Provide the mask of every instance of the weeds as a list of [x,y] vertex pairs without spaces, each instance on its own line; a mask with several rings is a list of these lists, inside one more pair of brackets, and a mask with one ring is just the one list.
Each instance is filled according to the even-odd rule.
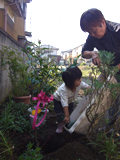
[[4,158],[3,157],[5,158],[6,156],[10,157],[10,160],[13,159],[13,151],[12,151],[14,148],[15,147],[11,145],[10,140],[7,139],[2,132],[1,130],[0,133],[0,145],[1,143],[0,148],[0,158]]
[[15,102],[11,100],[12,101],[8,101],[10,102],[4,104],[4,110],[2,110],[2,114],[0,116],[0,129],[4,131],[4,132],[11,129],[11,130],[15,131],[15,130],[22,133],[26,131],[29,132],[31,131],[31,126],[29,120],[29,114],[27,108],[28,110],[28,106],[23,103],[15,103]]
[[41,160],[43,157],[40,151],[40,148],[38,147],[35,148],[37,149],[32,149],[32,148],[34,144],[33,145],[30,141],[28,145],[27,144],[27,149],[24,154],[23,154],[17,159],[20,160]]
[[113,131],[110,137],[107,137],[107,135],[105,133],[101,132],[98,134],[97,135],[97,139],[96,137],[95,142],[89,143],[90,144],[94,145],[94,148],[98,147],[97,148],[99,151],[99,153],[104,153],[104,154],[106,158],[106,160],[116,159],[116,160],[120,158],[119,152],[118,150],[120,143],[120,142],[116,142],[118,141],[114,139],[113,136]]

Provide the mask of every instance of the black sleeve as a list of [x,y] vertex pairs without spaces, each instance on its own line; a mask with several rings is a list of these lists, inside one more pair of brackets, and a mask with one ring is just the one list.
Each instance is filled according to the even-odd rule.
[[83,55],[84,51],[93,51],[94,47],[93,43],[91,43],[95,40],[89,35],[87,39],[85,44],[84,45],[82,49],[82,56],[84,59]]
[[118,32],[119,40],[119,44],[120,42],[120,29]]

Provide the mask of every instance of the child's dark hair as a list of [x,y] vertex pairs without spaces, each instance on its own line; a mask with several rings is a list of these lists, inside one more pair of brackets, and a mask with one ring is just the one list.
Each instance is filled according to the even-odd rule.
[[67,87],[67,88],[72,89],[74,88],[74,84],[75,80],[80,79],[82,77],[82,73],[80,69],[76,66],[77,67],[72,68],[68,68],[67,70],[62,73],[62,78],[64,82]]

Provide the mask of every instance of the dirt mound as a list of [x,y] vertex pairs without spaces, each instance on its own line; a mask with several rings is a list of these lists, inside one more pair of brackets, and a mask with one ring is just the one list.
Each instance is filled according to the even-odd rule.
[[90,160],[95,160],[96,158],[96,156],[94,156],[94,152],[87,146],[84,144],[79,143],[81,142],[74,142],[72,143],[68,143],[61,148],[56,151],[52,153],[47,154],[43,159],[44,160],[50,160],[54,159],[53,160],[57,159],[62,160],[78,160],[80,159],[85,160],[89,159]]
[[44,157],[43,160],[104,160],[105,158],[97,153],[94,152],[96,151],[92,149],[90,145],[88,145],[89,142],[85,135],[82,135],[75,133],[70,134],[65,130],[60,134],[55,133],[56,128],[57,126],[56,121],[54,118],[50,118],[42,128],[44,136],[45,137],[41,140],[41,145],[42,152]]

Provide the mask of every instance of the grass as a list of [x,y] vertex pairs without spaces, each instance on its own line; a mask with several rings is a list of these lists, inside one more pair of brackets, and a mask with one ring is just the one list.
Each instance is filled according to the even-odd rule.
[[82,74],[82,80],[88,84],[91,84],[91,80],[89,79],[89,75],[91,71],[92,71],[90,67],[85,65],[86,66],[79,66],[80,70],[81,68]]
[[86,66],[79,66],[79,67],[81,70],[83,74],[83,77],[87,77],[88,79],[90,72],[92,72],[91,68],[89,66],[85,65]]
[[[91,84],[91,80],[89,79],[89,75],[92,71],[91,67],[87,65],[83,65],[85,66],[79,66],[80,70],[81,68],[82,74],[82,80],[88,84],[90,85]],[[101,74],[99,73],[97,76],[99,76]]]

